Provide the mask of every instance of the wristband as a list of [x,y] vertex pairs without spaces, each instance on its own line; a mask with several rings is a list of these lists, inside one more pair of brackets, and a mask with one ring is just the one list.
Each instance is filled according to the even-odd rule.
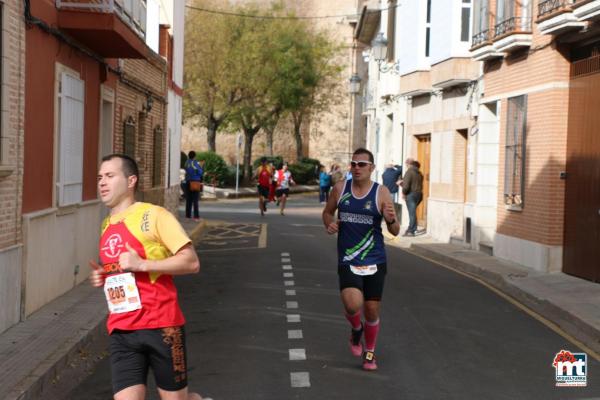
[[386,223],[387,225],[391,225],[395,223],[396,223],[396,219],[392,220],[394,221],[388,222],[386,219]]

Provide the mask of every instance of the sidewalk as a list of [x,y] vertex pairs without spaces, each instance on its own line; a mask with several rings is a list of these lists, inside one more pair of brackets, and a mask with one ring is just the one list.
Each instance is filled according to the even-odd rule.
[[412,238],[401,237],[385,241],[391,245],[402,247],[413,253],[470,276],[489,285],[512,298],[549,321],[584,346],[584,351],[595,358],[600,359],[600,284],[591,282],[561,273],[548,274],[534,271],[523,266],[456,245],[437,242],[426,236],[419,236]]
[[[27,320],[12,327],[0,335],[0,400],[60,399],[60,389],[73,387],[95,363],[100,355],[106,355],[104,346],[98,346],[98,342],[105,342],[107,337],[105,323],[107,308],[102,290],[94,288],[86,281],[31,315]],[[182,224],[193,240],[201,234],[205,221],[195,222],[183,219]]]

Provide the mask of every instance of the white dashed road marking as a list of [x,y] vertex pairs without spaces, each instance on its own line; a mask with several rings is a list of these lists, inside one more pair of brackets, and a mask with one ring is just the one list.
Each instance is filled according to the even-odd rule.
[[288,330],[288,339],[302,339],[303,337],[303,335],[302,330]]
[[291,373],[290,374],[291,382],[291,386],[294,387],[310,387],[310,380],[309,373],[307,372],[293,372]]
[[289,349],[289,360],[292,361],[297,361],[306,360],[306,354],[305,349],[301,348],[297,349]]
[[[295,284],[294,280],[285,280],[294,277],[294,273],[290,272],[292,269],[290,254],[282,251],[281,256],[282,269],[289,272],[283,272],[284,284],[285,287],[293,287]],[[291,388],[310,388],[310,376],[309,372],[291,372],[290,375]],[[305,348],[289,348],[289,361],[303,361],[307,359]],[[299,340],[303,339],[303,331],[300,329],[290,329],[288,332],[288,340]],[[287,323],[301,323],[301,318],[300,314],[286,314]],[[300,304],[296,301],[286,301],[286,309],[298,309]],[[286,296],[296,296],[296,289],[285,289]]]
[[287,322],[290,323],[297,323],[301,322],[301,319],[299,314],[288,314],[287,317]]

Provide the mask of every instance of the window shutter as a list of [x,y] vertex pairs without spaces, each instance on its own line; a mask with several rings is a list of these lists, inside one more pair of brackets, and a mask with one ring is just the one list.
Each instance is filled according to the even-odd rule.
[[135,122],[131,116],[128,116],[124,123],[123,132],[123,153],[133,158],[135,157]]
[[61,73],[59,141],[59,150],[58,199],[59,206],[63,206],[78,203],[82,201],[83,165],[84,116],[84,81],[66,73]]

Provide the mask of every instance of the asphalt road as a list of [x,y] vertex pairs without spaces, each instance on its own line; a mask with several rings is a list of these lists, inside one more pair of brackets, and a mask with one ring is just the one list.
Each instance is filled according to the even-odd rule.
[[[255,200],[207,202],[201,204],[201,216],[210,221],[197,248],[203,265],[200,275],[176,278],[187,323],[190,388],[216,400],[355,399],[385,400],[406,399],[525,399],[600,399],[600,363],[588,356],[588,386],[584,388],[556,388],[552,362],[555,354],[563,348],[578,353],[577,347],[517,307],[475,281],[395,247],[388,246],[388,272],[382,305],[381,328],[377,349],[379,371],[367,373],[360,368],[360,360],[352,356],[347,345],[349,326],[343,315],[337,284],[335,238],[326,234],[320,222],[321,205],[317,204],[315,195],[298,195],[290,199],[287,215],[281,216],[271,207],[264,218],[259,215]],[[105,358],[91,374],[66,399],[111,399],[109,363]],[[158,398],[154,390],[150,390],[148,399]]]

